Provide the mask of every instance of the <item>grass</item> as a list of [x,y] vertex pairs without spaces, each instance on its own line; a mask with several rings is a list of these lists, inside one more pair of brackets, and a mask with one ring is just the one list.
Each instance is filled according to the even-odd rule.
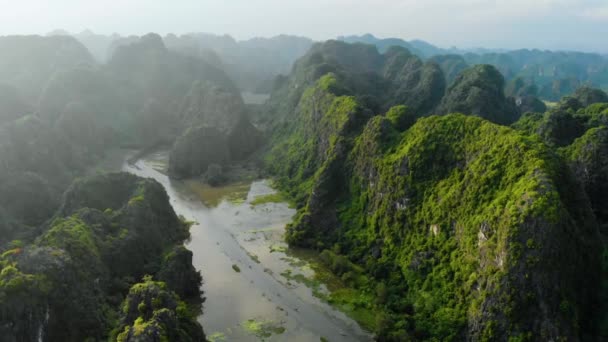
[[258,196],[251,201],[251,206],[257,206],[270,203],[279,203],[286,202],[286,198],[285,197],[282,193],[279,192],[275,193]]
[[[289,251],[299,260],[298,265],[303,262],[314,271],[314,277],[307,277],[302,274],[295,274],[290,270],[286,270],[280,274],[288,280],[296,282],[304,285],[311,289],[313,295],[318,298],[326,302],[357,322],[360,326],[369,331],[375,331],[376,327],[376,317],[381,314],[381,310],[372,304],[375,301],[373,295],[364,292],[348,286],[335,274],[327,267],[321,263],[316,252],[311,250],[299,249],[290,249]],[[326,290],[320,285],[325,285]]]
[[250,189],[251,183],[247,182],[240,182],[218,187],[214,187],[197,180],[187,180],[185,182],[186,186],[194,192],[198,196],[202,203],[211,208],[216,207],[224,200],[226,200],[239,205],[245,201]]
[[298,283],[303,284],[310,288],[314,290],[317,290],[320,286],[321,285],[319,281],[313,278],[313,279],[307,277],[302,274],[298,273],[297,274],[293,274],[292,270],[287,270],[281,273],[281,277],[282,276],[288,280],[297,282]]
[[371,331],[375,331],[376,327],[376,318],[379,311],[365,306],[374,302],[373,296],[364,294],[360,291],[350,288],[344,288],[333,292],[329,295],[328,302],[335,307],[357,322],[365,329]]

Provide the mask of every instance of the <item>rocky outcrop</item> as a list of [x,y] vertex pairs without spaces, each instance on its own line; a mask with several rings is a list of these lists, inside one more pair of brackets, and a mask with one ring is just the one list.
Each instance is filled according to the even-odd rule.
[[522,113],[532,112],[537,113],[544,113],[547,109],[547,107],[544,102],[543,102],[534,96],[524,96],[516,98],[515,103],[519,112]]
[[[192,266],[191,253],[180,247],[189,236],[188,225],[178,218],[169,203],[168,197],[162,186],[155,181],[121,173],[115,173],[77,180],[65,194],[61,208],[32,243],[12,242],[13,247],[0,257],[0,328],[6,341],[31,340],[106,340],[115,322],[114,316],[124,312],[120,303],[133,284],[147,274],[162,278],[167,284],[159,284],[172,300],[171,305],[162,307],[170,310],[181,328],[169,325],[163,328],[177,328],[172,334],[181,334],[179,340],[204,340],[202,329],[195,321],[201,309],[202,300],[200,290],[201,276]],[[142,309],[143,319],[148,320],[162,308],[150,305],[150,315]],[[180,293],[189,304],[184,304],[174,292]],[[124,326],[119,326],[119,332],[125,331]]]
[[231,90],[237,90],[234,85],[222,70],[198,58],[186,56],[170,51],[166,47],[161,37],[155,34],[147,34],[136,41],[120,46],[116,49],[108,63],[107,71],[117,82],[118,92],[129,95],[129,101],[141,104],[150,98],[154,98],[161,102],[174,103],[177,107],[182,96],[187,93],[195,81],[205,80],[215,85]]
[[[538,140],[528,138],[515,131],[472,116],[452,115],[416,119],[406,107],[395,107],[384,116],[372,117],[366,106],[366,100],[348,96],[348,88],[338,75],[328,74],[304,91],[294,112],[292,124],[275,131],[275,145],[265,159],[270,171],[277,176],[278,184],[296,199],[299,209],[293,223],[288,226],[286,238],[291,245],[326,250],[327,256],[338,250],[372,279],[362,290],[375,291],[375,284],[380,284],[392,299],[382,306],[392,317],[377,333],[380,340],[426,339],[507,341],[510,336],[527,336],[531,338],[580,340],[595,328],[593,302],[597,300],[599,260],[598,228],[589,201],[564,162]],[[506,108],[508,101],[503,95],[500,75],[482,67],[479,75],[454,82],[452,94],[487,91],[496,97],[488,102],[471,102],[478,108]],[[495,118],[507,119],[508,111]],[[492,83],[486,88],[480,81]]]
[[167,288],[166,284],[162,282],[156,282],[149,278],[145,278],[143,282],[132,286],[124,302],[119,326],[116,330],[116,335],[111,338],[121,342],[153,342],[161,340],[173,341],[202,342],[206,341],[202,328],[195,318],[185,310],[186,304],[180,301],[178,296]]
[[433,56],[428,60],[438,64],[441,68],[446,78],[446,82],[449,86],[453,82],[460,73],[469,67],[465,60],[462,56],[458,55],[439,55],[437,56]]
[[386,99],[388,106],[401,105],[406,105],[419,115],[427,114],[432,112],[440,101],[445,92],[446,82],[444,75],[439,65],[432,63],[424,63],[419,59],[413,56],[406,50],[395,48],[390,48],[383,56],[385,59],[383,70],[384,77],[392,83],[389,88],[392,93],[389,93]]
[[200,175],[205,173],[210,165],[217,164],[222,165],[228,163],[231,159],[230,149],[226,135],[217,129],[212,127],[202,126],[200,127],[188,129],[184,135],[177,139],[170,154],[169,167],[169,173],[172,178],[183,178]]
[[596,216],[601,223],[608,223],[608,208],[605,204],[605,197],[608,192],[608,130],[605,126],[589,129],[582,137],[575,140],[573,144],[564,149],[564,153],[569,161],[574,173],[576,177],[583,185],[585,190],[588,195],[593,207]]
[[443,114],[450,113],[464,113],[478,116],[499,124],[509,124],[514,122],[518,119],[519,115],[513,100],[505,97],[504,92],[505,80],[498,70],[489,65],[477,65],[464,71],[457,77],[449,88],[439,107],[438,112]]
[[327,42],[315,44],[307,54],[297,61],[292,72],[288,78],[278,84],[270,99],[269,110],[275,114],[274,122],[288,122],[293,119],[292,115],[306,89],[311,86],[326,74],[331,73],[338,79],[339,88],[332,89],[335,94],[356,96],[363,104],[375,113],[381,113],[396,105],[407,105],[414,112],[421,116],[432,113],[445,92],[446,82],[440,66],[433,62],[425,62],[402,47],[389,47],[384,54],[380,54],[373,45],[349,44],[339,41],[327,41]]
[[586,107],[595,103],[608,103],[608,96],[605,92],[600,89],[588,87],[584,86],[577,89],[573,96],[575,98],[585,107]]
[[[433,281],[435,297],[454,286],[465,291],[458,301],[467,306],[466,335],[458,338],[474,340],[505,340],[510,336],[530,333],[534,336],[574,339],[580,338],[587,331],[569,323],[570,315],[562,312],[561,294],[568,293],[568,300],[579,314],[591,316],[594,286],[578,293],[582,285],[574,280],[576,272],[582,272],[597,284],[598,246],[593,240],[597,237],[597,229],[586,198],[564,166],[544,155],[542,144],[531,145],[512,131],[477,119],[451,115],[444,118],[422,119],[404,134],[397,145],[375,159],[364,139],[354,149],[355,168],[350,196],[358,194],[339,207],[353,208],[341,216],[347,218],[336,235],[341,235],[348,231],[366,231],[366,240],[353,239],[346,243],[346,250],[359,250],[352,257],[367,265],[365,250],[380,248],[380,258],[395,256],[408,288],[416,288],[420,281]],[[458,321],[434,321],[435,313],[422,309],[414,316],[437,327]],[[468,261],[453,256],[441,261],[439,255],[450,255],[444,248],[474,258],[475,270],[465,271]],[[492,161],[505,158],[521,160],[511,166],[494,167]],[[556,269],[562,260],[581,260],[578,266]],[[455,279],[464,279],[475,272],[475,282],[449,285]],[[420,260],[418,252],[430,252],[434,257]],[[423,241],[436,240],[439,235],[441,241],[429,248]],[[442,329],[430,328],[431,336],[443,335]],[[536,160],[545,160],[547,169],[538,169]],[[515,156],[520,149],[534,151],[525,156]],[[577,230],[577,239],[570,240],[571,229]],[[409,267],[415,259],[420,264],[417,268]],[[442,269],[454,276],[441,277]],[[556,213],[560,218],[550,216],[550,212]],[[558,289],[552,286],[557,283],[562,284]],[[539,192],[530,198],[531,191]],[[571,220],[579,223],[562,223]],[[362,134],[373,134],[373,130]]]
[[229,162],[238,162],[246,159],[261,146],[263,139],[262,133],[250,122],[247,109],[244,104],[240,94],[207,84],[196,82],[184,99],[179,112],[179,119],[182,127],[189,127],[181,137],[177,139],[170,154],[169,172],[171,177],[180,178],[199,176],[207,172],[210,165],[226,166]]

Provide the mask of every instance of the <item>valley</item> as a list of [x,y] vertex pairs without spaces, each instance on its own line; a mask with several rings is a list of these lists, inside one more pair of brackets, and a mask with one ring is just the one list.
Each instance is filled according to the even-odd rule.
[[439,47],[418,39],[380,38],[368,33],[319,40],[288,34],[242,39],[200,32],[127,35],[55,30],[47,35],[0,35],[0,197],[0,342],[236,342],[261,341],[334,342],[349,341],[594,342],[608,339],[608,56],[599,53],[555,50]]
[[[307,261],[297,258],[298,253],[290,251],[283,239],[285,225],[290,222],[296,211],[283,202],[254,205],[250,204],[256,199],[275,192],[269,185],[269,181],[255,181],[242,187],[230,188],[225,193],[199,197],[187,182],[169,180],[166,174],[167,152],[160,152],[141,159],[132,164],[125,160],[121,169],[141,177],[152,178],[163,185],[177,214],[194,223],[191,229],[191,239],[185,246],[193,252],[193,266],[205,275],[202,288],[207,298],[204,304],[205,314],[200,320],[211,341],[249,341],[258,337],[268,341],[307,341],[318,340],[323,337],[331,341],[371,341],[371,335],[360,328],[354,321],[313,295],[312,289],[303,284],[281,275],[288,271],[293,274],[302,274],[314,280],[314,272]],[[323,284],[321,291],[329,291]],[[237,273],[233,268],[233,264],[239,268]]]

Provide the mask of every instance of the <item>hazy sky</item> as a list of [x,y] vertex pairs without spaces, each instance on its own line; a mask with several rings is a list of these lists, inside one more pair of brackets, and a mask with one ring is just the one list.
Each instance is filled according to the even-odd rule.
[[302,35],[321,40],[342,35],[372,33],[381,37],[397,37],[407,39],[423,39],[440,46],[507,48],[532,47],[555,49],[572,49],[608,52],[608,0],[218,0],[19,0],[0,0],[0,35],[13,34],[43,34],[59,28],[72,32],[79,32],[87,28],[100,33],[140,34],[154,31],[162,34],[196,32],[227,33],[241,39],[257,36],[270,36],[282,33]]

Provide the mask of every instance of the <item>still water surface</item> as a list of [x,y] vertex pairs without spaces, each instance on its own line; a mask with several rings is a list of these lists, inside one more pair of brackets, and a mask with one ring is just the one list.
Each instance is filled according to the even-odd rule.
[[[289,250],[283,240],[284,227],[296,212],[285,203],[267,203],[254,206],[250,203],[254,198],[275,192],[266,180],[238,184],[208,191],[203,184],[170,180],[165,174],[167,152],[158,152],[132,164],[124,162],[121,169],[139,176],[153,178],[164,186],[176,213],[195,223],[191,229],[192,240],[186,244],[193,253],[193,264],[202,273],[204,280],[203,289],[207,298],[200,321],[211,341],[320,341],[321,337],[331,341],[369,341],[372,337],[360,328],[357,323],[313,295],[311,289],[295,281],[287,275],[300,274],[311,278],[315,275],[308,262],[295,256],[300,255]],[[327,291],[326,287],[322,285],[316,291]]]

